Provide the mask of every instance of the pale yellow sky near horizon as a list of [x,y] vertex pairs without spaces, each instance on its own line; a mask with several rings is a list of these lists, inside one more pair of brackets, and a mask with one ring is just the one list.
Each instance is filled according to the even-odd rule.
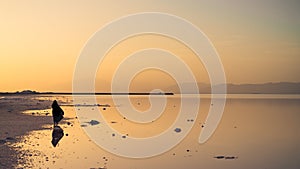
[[[228,83],[258,83],[288,81],[293,82],[300,82],[300,9],[300,2],[295,0],[266,0],[262,1],[230,0],[225,2],[220,0],[204,1],[199,0],[177,1],[115,1],[85,1],[81,0],[75,1],[67,0],[63,1],[57,0],[49,1],[30,0],[26,1],[9,0],[0,2],[0,78],[0,91],[14,91],[28,89],[40,91],[71,91],[73,74],[76,62],[81,50],[89,38],[104,25],[123,16],[140,12],[161,12],[173,14],[188,20],[204,32],[212,42],[217,50],[222,61]],[[204,69],[198,70],[192,66],[199,82],[209,82]],[[136,79],[143,79],[142,73]],[[154,81],[158,79],[152,74]],[[147,43],[147,37],[142,39]],[[164,74],[160,76],[169,79]],[[185,58],[189,60],[189,54]],[[149,72],[144,76],[150,76]],[[132,86],[139,87],[134,84]]]

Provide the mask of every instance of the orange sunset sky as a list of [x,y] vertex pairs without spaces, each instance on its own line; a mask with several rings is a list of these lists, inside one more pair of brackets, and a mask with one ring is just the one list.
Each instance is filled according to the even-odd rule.
[[[227,83],[259,83],[284,81],[289,82],[300,82],[300,9],[300,2],[296,0],[255,0],[251,1],[241,0],[230,0],[226,1],[218,0],[207,1],[195,0],[181,1],[177,0],[167,1],[157,0],[145,1],[141,0],[119,1],[112,0],[108,1],[85,0],[53,0],[49,1],[31,0],[24,1],[12,0],[1,0],[0,5],[0,78],[0,91],[14,91],[28,89],[40,91],[64,91],[68,92],[72,90],[72,80],[77,58],[85,44],[92,35],[103,26],[111,21],[123,16],[140,12],[162,12],[176,15],[191,22],[204,32],[212,42],[217,50],[224,67]],[[178,42],[170,38],[151,35],[130,38],[115,47],[107,56],[107,64],[103,64],[103,72],[98,74],[96,86],[102,83],[108,83],[113,68],[120,60],[111,58],[117,55],[125,56],[138,49],[150,47],[160,47],[171,51],[181,56],[190,66],[197,80],[208,84],[209,80],[205,71],[200,62],[194,59],[193,53]],[[174,83],[173,79],[164,73],[155,71],[146,71],[138,74],[133,85],[137,87],[141,84],[146,85],[150,81],[157,81],[157,86],[150,87],[165,87]],[[164,83],[156,78],[164,78]]]

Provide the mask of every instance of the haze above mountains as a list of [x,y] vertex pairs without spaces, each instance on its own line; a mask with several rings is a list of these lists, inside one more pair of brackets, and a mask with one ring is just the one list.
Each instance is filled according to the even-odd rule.
[[[230,94],[300,94],[300,83],[287,82],[283,82],[273,83],[269,82],[271,83],[255,84],[230,84],[232,83],[227,84],[227,93]],[[202,83],[198,83],[198,85],[199,93],[204,94],[209,94],[211,90],[211,86],[208,84]],[[180,93],[177,86],[173,85],[166,89],[167,92]],[[187,83],[181,85],[185,87],[189,88],[192,84]],[[194,92],[191,91],[187,91],[186,94],[190,94]],[[220,87],[222,85],[217,85],[216,88]]]

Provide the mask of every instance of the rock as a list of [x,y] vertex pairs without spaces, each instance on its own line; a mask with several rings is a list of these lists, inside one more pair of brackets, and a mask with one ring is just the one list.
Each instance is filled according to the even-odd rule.
[[92,120],[89,122],[87,123],[91,125],[94,126],[92,125],[96,125],[100,124],[100,122],[96,120]]
[[220,159],[224,159],[226,157],[224,156],[216,156],[213,158]]
[[182,131],[181,130],[180,128],[176,128],[174,131],[178,133]]
[[6,140],[2,140],[1,138],[0,143],[1,144],[5,144],[6,142]]
[[213,158],[219,159],[223,159],[228,160],[237,159],[237,157],[233,156],[227,156],[219,155],[221,156],[216,156]]
[[16,139],[12,137],[6,137],[6,140],[10,141],[14,141]]
[[231,156],[226,156],[225,159],[237,159],[237,157]]

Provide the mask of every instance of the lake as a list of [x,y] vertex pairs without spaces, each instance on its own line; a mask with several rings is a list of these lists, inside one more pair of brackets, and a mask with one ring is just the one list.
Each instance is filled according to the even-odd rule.
[[[18,167],[49,168],[90,168],[129,169],[148,169],[156,168],[167,169],[171,168],[176,169],[187,168],[191,169],[208,168],[223,169],[242,168],[246,169],[263,168],[281,169],[283,168],[296,169],[300,168],[300,95],[272,95],[252,94],[242,95],[228,95],[222,118],[214,134],[204,144],[199,144],[199,135],[205,126],[205,121],[211,102],[210,95],[201,95],[198,112],[182,112],[186,113],[195,113],[198,117],[192,115],[176,127],[172,126],[180,114],[182,97],[188,98],[187,107],[195,107],[195,99],[198,95],[151,96],[153,104],[159,105],[165,101],[165,105],[162,109],[157,106],[151,106],[148,96],[129,96],[130,104],[126,102],[127,96],[117,96],[120,102],[116,105],[110,96],[96,96],[96,105],[91,96],[81,96],[75,103],[72,97],[67,95],[58,96],[52,95],[38,96],[39,99],[52,100],[56,99],[65,112],[65,118],[59,123],[65,134],[54,148],[51,143],[53,128],[51,121],[40,130],[33,131],[22,137],[21,141],[13,145],[22,147],[20,151],[32,154],[26,158],[26,162]],[[154,140],[146,144],[146,141],[153,137],[160,137],[166,130],[171,133],[163,143]],[[50,113],[52,109],[35,111],[35,115],[43,115]],[[135,116],[140,118],[131,117],[131,107],[135,107],[135,111],[141,112]],[[90,131],[100,131],[92,136],[85,133]],[[151,155],[152,152],[153,156],[141,158],[133,155]],[[182,140],[175,141],[183,133]],[[156,113],[156,115],[145,117],[147,114]],[[30,110],[23,113],[33,114]],[[145,141],[145,144],[140,144],[140,141]],[[98,119],[100,112],[102,119]],[[188,127],[192,128],[188,133]],[[147,112],[151,107],[152,111]]]

